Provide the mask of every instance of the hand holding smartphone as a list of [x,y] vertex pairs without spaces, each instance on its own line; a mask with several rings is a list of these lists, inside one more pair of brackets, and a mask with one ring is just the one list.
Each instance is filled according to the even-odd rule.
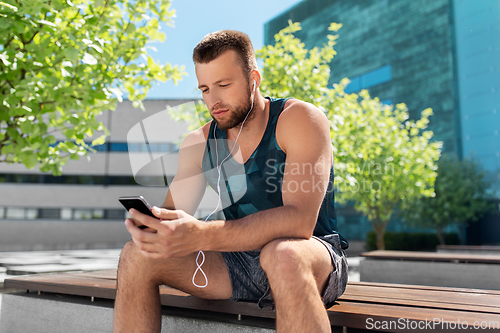
[[[119,200],[128,212],[131,208],[133,208],[140,212],[144,214],[155,218],[158,219],[152,212],[151,210],[152,208],[142,196],[129,196],[125,197],[120,197]],[[141,225],[137,226],[141,229],[144,229],[148,227],[144,225],[143,225]]]

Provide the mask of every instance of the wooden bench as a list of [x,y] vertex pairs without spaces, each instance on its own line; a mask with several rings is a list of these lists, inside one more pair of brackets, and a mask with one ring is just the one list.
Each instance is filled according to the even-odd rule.
[[436,249],[438,253],[464,253],[469,254],[492,255],[500,255],[500,246],[490,245],[475,245],[477,246],[471,245],[438,245]]
[[473,288],[479,289],[500,290],[500,255],[492,255],[457,253],[444,253],[409,251],[382,251],[378,250],[360,254],[363,258],[360,262],[360,281],[411,284],[450,287]]
[[[453,332],[460,328],[487,327],[500,330],[500,291],[447,288],[377,283],[356,282],[349,283],[345,293],[328,312],[333,332],[385,331],[392,332],[407,332],[417,330],[424,332]],[[116,288],[116,270],[77,273],[47,274],[13,278],[5,280],[5,287],[23,291],[3,295],[0,322],[0,332],[24,332],[31,331],[56,333],[61,332],[71,332],[75,333],[100,331],[111,332],[112,306]],[[268,310],[260,310],[254,303],[234,302],[223,300],[206,300],[194,297],[169,287],[160,287],[161,301],[164,316],[162,332],[273,332],[275,312]],[[183,317],[185,326],[188,321],[199,321],[188,330],[182,330],[178,327],[169,330],[168,325],[178,325],[173,319],[164,319],[169,316]],[[215,328],[217,323],[227,326]]]

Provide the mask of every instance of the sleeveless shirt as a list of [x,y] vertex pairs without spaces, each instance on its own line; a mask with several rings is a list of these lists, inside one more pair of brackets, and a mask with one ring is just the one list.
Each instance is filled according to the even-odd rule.
[[[248,160],[242,165],[233,159],[227,143],[226,131],[219,129],[212,120],[202,162],[202,169],[208,184],[220,195],[224,215],[227,220],[239,219],[262,210],[283,206],[282,195],[282,189],[283,173],[286,161],[286,154],[279,146],[276,139],[276,128],[278,120],[287,99],[278,99],[266,97],[270,100],[268,124],[261,141]],[[324,236],[332,234],[338,234],[337,227],[337,222],[334,205],[334,175],[332,166],[330,173],[329,185],[322,203],[314,231],[314,236]],[[347,240],[339,234],[342,248],[348,248]],[[216,167],[221,164],[220,173]],[[219,180],[220,194],[217,185]]]

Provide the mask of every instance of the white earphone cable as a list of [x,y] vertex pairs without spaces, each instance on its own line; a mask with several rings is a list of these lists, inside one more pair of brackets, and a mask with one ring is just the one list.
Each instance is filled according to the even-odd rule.
[[[216,129],[217,125],[214,126],[213,134],[215,143],[216,163],[218,174],[217,186],[218,194],[218,202],[216,208],[206,217],[205,222],[218,210],[221,203],[221,193],[220,186],[221,168],[223,163],[231,156],[233,151],[236,147],[237,141],[241,133],[243,126],[254,106],[255,94],[255,79],[254,81],[254,85],[252,102],[251,107],[247,114],[242,123],[238,134],[235,140],[233,147],[227,156],[226,156],[219,165],[218,158],[218,149],[216,135]],[[205,288],[208,284],[208,279],[205,273],[202,268],[205,261],[205,256],[204,252],[200,250],[195,260],[197,267],[194,273],[192,280],[193,285],[199,288]],[[195,278],[198,272],[199,270],[203,276],[205,280],[205,285],[199,285],[195,282]],[[201,263],[198,262],[200,255],[202,258]]]

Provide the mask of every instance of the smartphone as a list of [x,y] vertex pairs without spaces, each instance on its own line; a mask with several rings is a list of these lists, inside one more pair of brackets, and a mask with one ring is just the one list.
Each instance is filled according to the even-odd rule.
[[[118,201],[119,200],[128,212],[131,208],[133,208],[142,213],[146,215],[148,215],[152,217],[157,218],[151,211],[151,207],[147,202],[142,196],[129,196],[125,197],[119,197]],[[144,229],[148,227],[144,225],[140,225],[139,228]]]

